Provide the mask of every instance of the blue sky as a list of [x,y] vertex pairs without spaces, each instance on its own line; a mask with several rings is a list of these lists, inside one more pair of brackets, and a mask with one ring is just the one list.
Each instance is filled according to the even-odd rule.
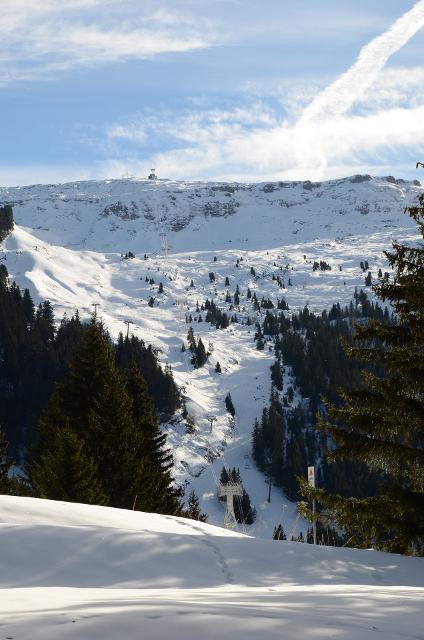
[[0,7],[0,79],[2,160],[0,164],[0,185],[12,185],[146,174],[154,165],[161,177],[184,179],[262,180],[281,179],[327,179],[361,172],[416,178],[415,161],[424,159],[424,0],[156,0],[2,0]]

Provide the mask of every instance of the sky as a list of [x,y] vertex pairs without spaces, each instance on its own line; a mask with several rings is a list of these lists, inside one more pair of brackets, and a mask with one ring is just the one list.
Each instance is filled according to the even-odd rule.
[[3,153],[0,162],[0,186],[125,177],[145,177],[154,166],[160,178],[191,180],[323,180],[361,173],[420,179],[415,162],[424,160],[424,0],[0,0],[0,131]]

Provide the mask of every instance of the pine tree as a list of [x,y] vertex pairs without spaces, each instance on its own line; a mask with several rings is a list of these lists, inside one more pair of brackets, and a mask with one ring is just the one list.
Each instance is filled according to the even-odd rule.
[[266,461],[263,434],[262,428],[257,419],[255,421],[252,438],[252,454],[254,459],[257,466],[260,471],[265,471]]
[[200,337],[199,339],[196,350],[196,367],[198,368],[202,366],[206,363],[208,356],[202,340]]
[[283,389],[283,382],[282,369],[279,360],[277,359],[275,363],[271,366],[271,379],[276,388],[280,391],[284,390]]
[[127,509],[140,508],[156,512],[176,514],[180,512],[179,491],[174,488],[171,475],[172,457],[165,447],[165,436],[160,431],[147,386],[136,365],[132,364],[124,375],[116,368],[114,348],[102,324],[94,317],[83,333],[80,344],[71,363],[70,371],[63,383],[57,385],[52,397],[40,420],[40,438],[28,470],[33,487],[41,497],[74,501],[94,502]]
[[284,529],[281,523],[279,525],[274,528],[273,537],[274,540],[287,540],[287,537],[284,531]]
[[234,417],[236,412],[235,413],[235,408],[232,399],[230,392],[229,394],[228,392],[225,398],[225,403],[227,411],[231,414],[232,417]]
[[13,229],[14,227],[13,215],[13,211],[11,205],[6,205],[0,208],[0,242],[2,242]]
[[140,510],[168,514],[178,514],[182,511],[179,499],[182,492],[174,486],[171,470],[173,466],[173,458],[166,446],[166,434],[162,433],[155,414],[147,386],[135,363],[131,363],[124,376],[126,390],[130,400],[132,408],[131,414],[133,423],[129,446],[124,461],[129,484],[131,488],[131,496],[133,508]]
[[98,470],[93,458],[89,456],[85,450],[85,442],[70,430],[65,428],[55,433],[55,438],[32,471],[32,486],[38,496],[42,498],[89,504],[108,505],[108,500],[101,486],[98,476]]
[[[236,518],[237,522],[247,525],[252,525],[256,518],[256,512],[251,504],[249,495],[243,487],[243,493],[241,497],[237,496],[234,497],[234,511]],[[240,482],[240,478],[238,481]]]
[[226,484],[231,481],[230,475],[229,474],[225,466],[223,466],[221,471],[220,478],[220,483],[222,484]]
[[3,433],[0,428],[0,494],[5,494],[9,492],[10,487],[10,483],[8,475],[9,470],[13,463],[7,459],[7,443],[5,437]]
[[[382,549],[399,552],[424,554],[424,249],[394,242],[392,251],[385,254],[395,272],[393,282],[382,281],[373,288],[380,300],[390,301],[397,319],[391,324],[376,319],[356,328],[356,346],[347,349],[349,356],[378,366],[381,372],[363,371],[364,389],[342,392],[342,407],[327,403],[328,421],[321,420],[320,427],[332,435],[336,448],[331,457],[344,460],[355,459],[363,462],[380,477],[379,495],[363,498],[344,498],[338,495],[330,495],[321,490],[314,491],[303,481],[303,493],[307,496],[315,496],[355,544],[372,545]],[[408,213],[417,223],[421,235],[424,239],[424,194],[417,205],[408,209]]]
[[202,522],[207,522],[207,515],[201,511],[200,507],[199,500],[194,490],[192,490],[189,497],[187,509],[184,512],[184,517]]
[[[63,383],[58,384],[40,420],[40,437],[35,455],[35,461],[39,468],[42,464],[42,456],[46,456],[48,451],[53,451],[62,432],[69,429],[85,442],[87,455],[95,460],[98,470],[98,478],[111,505],[116,507],[131,508],[132,504],[127,491],[128,479],[122,461],[127,450],[131,428],[130,402],[121,377],[115,366],[115,355],[111,341],[102,324],[93,317],[90,324],[83,334],[80,344],[70,365],[70,371]],[[30,479],[35,468],[29,468]]]

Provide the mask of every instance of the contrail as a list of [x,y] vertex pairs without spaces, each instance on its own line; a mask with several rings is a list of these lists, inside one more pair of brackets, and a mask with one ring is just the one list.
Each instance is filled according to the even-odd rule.
[[307,124],[343,114],[360,98],[374,81],[391,56],[403,47],[424,25],[424,0],[419,0],[412,8],[395,21],[389,29],[363,47],[356,61],[350,68],[318,95],[304,111],[296,126]]

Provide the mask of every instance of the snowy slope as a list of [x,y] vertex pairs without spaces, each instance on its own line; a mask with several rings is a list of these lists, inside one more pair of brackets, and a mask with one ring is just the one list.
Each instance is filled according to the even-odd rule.
[[[237,314],[242,321],[260,319],[245,296],[248,289],[275,302],[284,295],[292,310],[307,304],[311,310],[320,310],[336,302],[348,304],[356,286],[364,286],[364,274],[358,264],[367,259],[374,278],[379,268],[388,269],[381,251],[389,247],[392,239],[415,238],[415,229],[403,210],[423,191],[419,185],[391,179],[356,177],[323,183],[290,183],[240,184],[121,180],[0,189],[0,201],[13,204],[16,227],[0,248],[0,257],[18,284],[29,287],[35,299],[51,299],[58,315],[79,309],[83,316],[90,315],[93,302],[101,303],[101,315],[114,336],[125,329],[124,320],[132,320],[131,331],[156,347],[162,363],[171,365],[196,425],[192,434],[178,418],[167,429],[175,457],[177,480],[187,481],[195,488],[212,523],[223,523],[223,506],[216,498],[216,482],[223,464],[240,467],[243,481],[258,511],[258,519],[248,533],[269,538],[276,523],[284,519],[285,529],[298,533],[294,507],[279,494],[268,505],[265,478],[255,470],[250,454],[250,438],[253,422],[268,401],[270,390],[269,368],[274,356],[268,349],[258,352],[253,341],[254,327],[239,323],[219,331],[205,322],[197,323],[196,303],[213,298],[222,310]],[[192,315],[195,337],[201,337],[212,353],[205,368],[192,370],[189,352],[180,352],[188,330],[187,317]],[[241,292],[239,308],[231,310],[225,300],[228,291],[232,296],[238,284]],[[234,424],[226,411],[223,398],[230,391],[237,412]],[[323,259],[333,266],[331,271],[313,272],[312,261]],[[217,416],[211,434],[207,415]],[[123,260],[120,254],[133,251],[135,259]],[[272,276],[282,278],[286,288],[280,288]],[[221,364],[222,374],[214,373],[217,360]],[[209,272],[215,272],[216,282],[210,283]],[[158,294],[158,283],[163,282],[164,294]],[[154,307],[148,305],[149,297],[154,297]]]
[[390,640],[422,638],[424,589],[423,560],[367,551],[321,547],[297,543],[257,540],[190,520],[106,508],[14,497],[0,496],[0,637],[17,640],[114,640],[118,638],[156,640],[172,637],[179,640],[231,638],[235,640],[326,638],[345,640],[369,640],[380,637]]

